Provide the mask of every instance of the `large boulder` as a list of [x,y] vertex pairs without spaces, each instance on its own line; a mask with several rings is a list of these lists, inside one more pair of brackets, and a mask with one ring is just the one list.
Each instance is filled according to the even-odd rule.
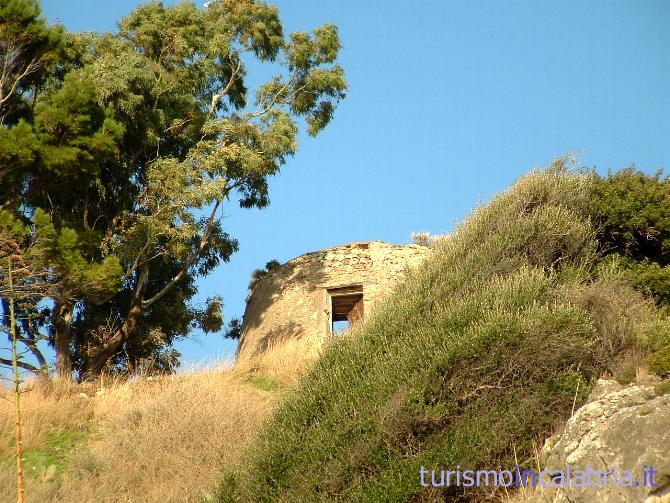
[[[564,432],[549,439],[543,448],[542,460],[546,470],[566,472],[569,464],[573,476],[579,469],[587,474],[589,468],[600,472],[616,470],[617,484],[613,483],[615,475],[609,474],[607,486],[602,485],[602,479],[596,484],[597,476],[592,476],[593,484],[585,488],[566,484],[561,487],[539,487],[522,489],[516,501],[563,503],[621,503],[625,502],[670,503],[670,395],[668,382],[661,383],[657,378],[647,377],[634,384],[623,386],[612,380],[599,380],[585,405],[579,409],[567,422]],[[649,476],[649,467],[654,467],[653,480]],[[584,479],[577,479],[578,486],[585,486]],[[647,473],[647,485],[644,476],[645,469]]]

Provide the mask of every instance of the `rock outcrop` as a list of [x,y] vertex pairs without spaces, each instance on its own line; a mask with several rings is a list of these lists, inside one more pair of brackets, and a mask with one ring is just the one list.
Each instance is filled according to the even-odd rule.
[[[516,500],[526,502],[577,503],[670,503],[670,396],[668,382],[662,383],[657,378],[647,377],[639,382],[625,386],[611,380],[599,380],[585,405],[579,409],[567,423],[564,432],[549,439],[545,444],[542,454],[545,468],[550,471],[565,471],[568,465],[574,470],[597,470],[601,473],[615,470],[620,484],[613,484],[614,475],[609,475],[607,486],[593,484],[589,487],[537,487]],[[654,467],[653,480],[649,475],[649,467]],[[632,478],[626,479],[626,470],[630,470]]]

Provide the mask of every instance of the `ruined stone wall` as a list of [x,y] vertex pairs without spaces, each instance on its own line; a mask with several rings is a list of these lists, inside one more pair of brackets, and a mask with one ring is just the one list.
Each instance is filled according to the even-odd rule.
[[303,255],[291,260],[257,282],[248,299],[244,317],[237,360],[242,361],[258,355],[290,338],[302,339],[310,345],[319,345],[331,332],[330,302],[329,289],[355,285],[363,285],[364,317],[368,316],[382,297],[389,292],[408,267],[414,267],[424,260],[430,252],[430,247],[414,245],[400,246],[378,241],[351,243]]

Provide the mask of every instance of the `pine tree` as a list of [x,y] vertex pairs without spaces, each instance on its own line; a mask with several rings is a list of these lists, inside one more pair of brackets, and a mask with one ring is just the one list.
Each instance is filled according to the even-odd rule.
[[[205,306],[194,306],[191,301],[197,290],[197,278],[208,275],[238,249],[238,242],[221,227],[222,210],[229,200],[245,208],[263,208],[269,204],[268,181],[296,152],[299,127],[304,120],[307,132],[313,137],[328,124],[347,87],[342,68],[336,62],[340,45],[336,27],[330,25],[285,36],[277,8],[256,0],[214,0],[201,10],[189,2],[167,7],[155,1],[139,7],[119,23],[119,34],[65,34],[46,82],[34,93],[30,115],[7,130],[21,132],[23,144],[0,154],[0,175],[21,190],[0,194],[0,204],[18,221],[40,227],[49,246],[44,255],[60,287],[48,297],[51,305],[46,331],[57,352],[58,375],[93,376],[105,370],[134,368],[148,360],[158,370],[172,370],[179,360],[171,344],[196,328],[212,333],[222,329],[221,299],[211,298]],[[277,75],[253,91],[247,88],[247,70],[263,62]],[[23,158],[17,169],[12,163]]]

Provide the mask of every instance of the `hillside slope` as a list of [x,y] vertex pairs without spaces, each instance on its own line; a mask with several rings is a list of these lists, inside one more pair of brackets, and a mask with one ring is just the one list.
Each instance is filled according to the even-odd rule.
[[668,337],[668,325],[652,304],[629,286],[613,262],[606,265],[597,259],[597,243],[589,218],[590,176],[572,174],[558,167],[525,176],[510,189],[473,213],[451,238],[439,243],[432,258],[406,281],[356,334],[330,346],[292,395],[278,410],[237,469],[224,474],[219,491],[219,501],[286,501],[295,502],[340,501],[481,501],[499,496],[490,490],[471,488],[427,488],[420,485],[419,467],[442,469],[508,469],[517,465],[534,467],[534,449],[585,400],[595,379],[607,373],[628,380],[646,363],[647,347],[659,347],[658,339]]
[[[304,371],[305,362],[295,358],[300,346],[288,344],[273,351],[271,358],[255,362],[255,368],[238,367],[233,370],[223,365],[173,376],[139,377],[128,383],[121,378],[106,378],[94,383],[32,383],[22,395],[23,437],[26,501],[38,503],[178,503],[199,501],[216,488],[221,467],[234,464],[243,450],[255,436],[276,402]],[[0,502],[16,501],[16,473],[14,457],[14,411],[10,393],[0,386]]]

